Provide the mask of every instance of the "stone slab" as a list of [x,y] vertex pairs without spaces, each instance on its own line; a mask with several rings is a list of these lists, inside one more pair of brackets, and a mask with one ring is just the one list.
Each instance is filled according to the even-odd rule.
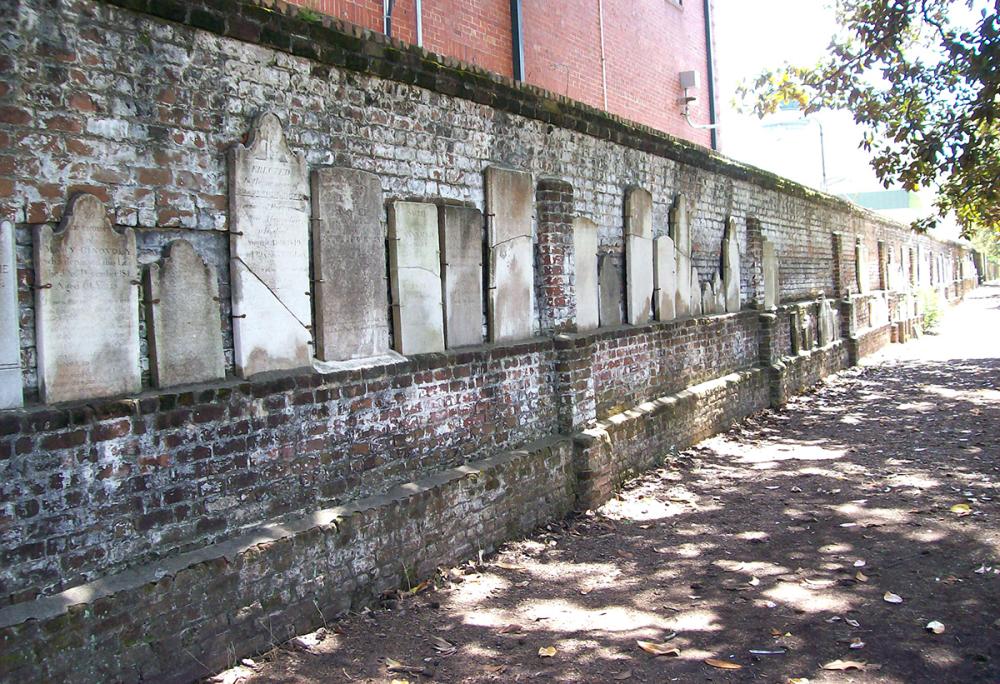
[[692,304],[694,300],[700,301],[701,293],[697,278],[692,279],[691,275],[692,271],[690,229],[686,208],[686,201],[683,195],[679,195],[669,213],[670,235],[674,242],[677,280],[675,296],[675,316],[682,317],[698,314]]
[[439,241],[438,210],[435,204],[412,202],[393,202],[389,214],[389,266],[392,300],[394,342],[396,351],[405,355],[439,352],[444,350],[444,308],[442,295],[441,260]]
[[384,357],[390,353],[385,232],[382,221],[384,211],[380,179],[373,174],[352,169],[328,167],[313,170],[311,176],[312,228],[315,325],[317,359],[332,363]]
[[688,306],[690,315],[695,316],[701,315],[704,311],[702,294],[703,293],[696,267],[692,266],[689,271],[690,295]]
[[442,282],[445,312],[445,341],[448,348],[470,345],[477,345],[483,343],[483,281],[482,266],[483,244],[483,215],[478,209],[469,207],[445,206],[439,210],[439,237],[442,265]]
[[626,234],[625,239],[627,272],[626,276],[627,308],[628,322],[634,325],[640,325],[649,322],[652,316],[652,295],[654,287],[653,264],[653,240],[632,234]]
[[771,310],[776,308],[780,304],[779,287],[779,269],[774,244],[770,241],[764,238],[762,251],[764,288],[764,306],[765,310]]
[[598,225],[587,218],[576,217],[573,226],[573,249],[575,274],[574,287],[576,298],[576,327],[579,332],[595,329],[600,326],[600,291],[598,275]]
[[724,313],[727,311],[726,304],[726,298],[725,287],[718,270],[714,275],[712,283],[713,292],[715,297],[713,308],[714,309],[713,313]]
[[23,390],[20,360],[19,310],[18,305],[17,278],[14,226],[11,221],[1,221],[0,226],[0,409],[17,408],[23,406]]
[[707,281],[701,284],[701,313],[705,315],[711,315],[717,313],[716,308],[716,295],[713,288],[713,284],[711,281]]
[[490,338],[493,342],[514,341],[531,337],[534,329],[534,261],[532,238],[533,186],[531,174],[490,166],[485,173],[485,192],[488,217],[489,275],[489,288],[487,303]]
[[598,262],[599,300],[599,321],[601,327],[618,326],[622,324],[622,316],[621,309],[622,297],[620,273],[611,255],[600,255]]
[[625,202],[625,234],[652,240],[653,236],[652,225],[652,196],[650,192],[642,188],[629,188],[626,193]]
[[154,385],[161,387],[207,382],[225,377],[225,366],[217,269],[205,263],[188,240],[175,240],[169,244],[167,255],[162,264],[149,264],[145,274],[145,302],[151,376]]
[[859,240],[855,246],[856,282],[858,287],[858,291],[862,294],[866,294],[870,292],[870,282],[868,270],[869,268],[867,247]]
[[280,120],[273,113],[266,113],[255,120],[248,145],[236,145],[228,154],[230,190],[230,242],[234,347],[236,371],[242,378],[262,372],[298,368],[311,365],[312,356],[309,251],[308,177],[306,163],[302,155],[293,153],[286,143]]
[[668,235],[654,239],[654,306],[656,319],[662,321],[673,320],[676,316],[676,299],[677,282],[676,259],[676,248],[673,240]]
[[120,234],[113,229],[102,201],[92,194],[80,194],[71,200],[58,233],[48,225],[36,226],[34,240],[36,328],[39,386],[42,401],[49,403],[136,393],[140,391],[138,270],[134,230],[126,228]]
[[738,233],[736,223],[733,219],[729,219],[722,249],[723,281],[723,292],[725,307],[725,311],[732,313],[739,312],[741,307],[740,294],[740,283],[741,275],[740,252],[738,240]]

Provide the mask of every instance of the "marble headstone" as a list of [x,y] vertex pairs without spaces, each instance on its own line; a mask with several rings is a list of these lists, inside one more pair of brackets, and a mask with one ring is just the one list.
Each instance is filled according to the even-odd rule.
[[134,393],[140,391],[138,270],[134,231],[128,227],[119,233],[113,229],[101,200],[90,194],[80,194],[71,200],[58,233],[46,225],[36,226],[34,243],[36,328],[39,386],[42,400],[49,403]]
[[859,239],[856,245],[856,280],[859,292],[863,294],[869,293],[870,289],[868,267],[868,251],[866,246]]
[[187,240],[175,240],[169,245],[167,255],[162,264],[150,264],[145,272],[147,336],[149,343],[150,370],[153,384],[160,387],[206,382],[226,377],[217,273],[214,267],[206,264]]
[[709,315],[717,313],[716,306],[716,293],[715,293],[712,281],[707,281],[701,284],[702,293],[701,298],[701,313],[705,315]]
[[713,287],[713,291],[715,296],[714,309],[713,313],[726,313],[726,298],[725,287],[718,270],[714,275],[712,283]]
[[830,301],[821,296],[819,303],[819,346],[824,347],[837,339],[838,324],[839,320],[837,314]]
[[690,292],[690,299],[688,305],[688,309],[691,316],[698,316],[705,313],[703,306],[703,295],[698,273],[696,267],[692,266],[689,272]]
[[309,192],[307,167],[303,156],[292,152],[286,142],[279,119],[273,113],[266,113],[255,120],[248,145],[236,145],[228,155],[230,187],[230,240],[235,364],[238,375],[245,377],[261,372],[297,368],[310,365],[312,356],[309,262]]
[[675,245],[671,237],[663,236],[654,240],[654,306],[657,320],[664,321],[674,320],[675,315],[677,281]]
[[619,271],[610,255],[601,255],[598,261],[599,299],[599,315],[601,327],[618,326],[622,324],[621,305],[621,281]]
[[493,342],[511,341],[529,338],[533,333],[534,311],[534,289],[533,282],[534,260],[532,238],[533,184],[531,174],[493,167],[488,167],[485,173],[485,191],[488,216],[489,280],[490,286],[487,301],[490,338]]
[[647,323],[652,317],[652,294],[654,287],[652,229],[652,195],[642,188],[630,188],[626,194],[625,211],[626,285],[628,322],[635,325]]
[[764,310],[770,310],[774,309],[780,304],[779,289],[779,269],[774,244],[770,241],[764,238],[762,251],[764,290]]
[[600,324],[598,265],[597,251],[598,247],[598,227],[593,221],[582,217],[576,217],[573,226],[573,250],[575,271],[576,327],[578,331],[585,331],[597,328]]
[[447,348],[481,344],[483,340],[483,288],[482,265],[483,243],[483,215],[477,208],[453,206],[444,206],[439,211],[439,236],[442,266],[442,283],[445,312],[445,336]]
[[17,408],[23,405],[22,381],[20,363],[20,350],[19,321],[14,227],[12,222],[4,221],[0,223],[0,409]]
[[736,223],[731,217],[728,222],[722,249],[723,280],[725,311],[730,313],[739,312],[741,307],[740,298],[740,254]]
[[396,351],[405,355],[444,351],[444,311],[442,295],[437,207],[433,203],[395,202],[390,206],[389,221],[389,260],[395,345]]
[[383,208],[381,182],[374,174],[347,168],[326,167],[313,170],[311,180],[313,262],[317,358],[325,362],[340,363],[365,359],[378,360],[390,354],[389,337],[385,232],[382,222]]
[[701,292],[696,278],[692,279],[691,246],[690,228],[687,217],[686,208],[686,201],[683,196],[679,196],[670,212],[670,223],[671,235],[675,245],[677,282],[675,302],[675,313],[677,317],[682,317],[696,314],[691,305],[692,301],[697,298],[700,303]]

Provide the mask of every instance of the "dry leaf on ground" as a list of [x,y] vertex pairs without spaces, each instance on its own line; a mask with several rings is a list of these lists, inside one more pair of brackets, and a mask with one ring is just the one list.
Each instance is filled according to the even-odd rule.
[[742,666],[736,663],[729,661],[713,658],[709,658],[702,661],[706,664],[718,669],[735,670],[742,669]]
[[855,661],[842,660],[838,659],[822,665],[822,669],[827,670],[841,671],[852,670],[866,670],[866,663]]
[[902,603],[903,601],[902,597],[894,593],[886,591],[883,597],[884,601],[889,603],[896,604]]
[[680,651],[675,647],[671,647],[664,643],[658,643],[647,641],[637,640],[637,645],[643,650],[655,656],[680,656]]
[[540,647],[538,651],[538,657],[552,657],[557,654],[557,649],[553,646],[549,646],[547,647]]
[[938,621],[934,620],[927,623],[925,627],[926,630],[935,634],[942,634],[945,630],[944,624]]

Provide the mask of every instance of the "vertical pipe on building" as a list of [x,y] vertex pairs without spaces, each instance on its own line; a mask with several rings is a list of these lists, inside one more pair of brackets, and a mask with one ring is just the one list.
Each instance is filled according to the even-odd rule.
[[416,42],[417,46],[422,47],[423,45],[423,37],[422,32],[423,28],[422,23],[422,0],[415,0],[416,35]]
[[[715,95],[713,41],[711,6],[712,0],[704,0],[704,16],[706,47],[709,117],[709,125],[714,126],[717,122]],[[718,144],[717,129],[713,127],[710,131],[711,149],[718,150]]]
[[606,60],[604,23],[603,0],[597,0],[599,16],[600,57],[601,61],[602,92],[603,94],[603,107],[606,112],[608,109],[608,100],[607,83]]
[[513,77],[515,81],[525,81],[524,49],[523,48],[523,18],[521,0],[510,0],[511,29],[512,35],[512,45]]

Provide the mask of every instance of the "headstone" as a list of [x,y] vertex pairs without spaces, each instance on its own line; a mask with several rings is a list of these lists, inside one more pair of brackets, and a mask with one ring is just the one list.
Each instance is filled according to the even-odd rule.
[[652,229],[652,195],[642,188],[630,188],[626,194],[625,212],[626,284],[628,322],[634,325],[645,324],[651,319],[652,309],[652,294],[654,287]]
[[576,329],[581,332],[597,328],[600,324],[600,315],[597,248],[598,250],[598,227],[593,221],[582,217],[576,217],[573,226],[573,250],[575,271],[576,319]]
[[741,307],[740,296],[740,254],[736,224],[734,219],[730,218],[728,222],[722,250],[725,312],[739,312]]
[[676,299],[677,281],[675,245],[670,237],[665,236],[654,239],[654,302],[656,318],[661,321],[673,320],[676,316]]
[[714,274],[714,277],[712,283],[715,299],[713,309],[713,313],[726,313],[726,298],[725,287],[718,271]]
[[206,382],[225,377],[225,361],[222,342],[222,331],[217,272],[212,266],[206,264],[187,240],[177,240],[170,243],[167,255],[162,264],[149,264],[145,274],[147,336],[149,343],[150,371],[153,384],[160,387]]
[[9,221],[3,221],[0,225],[0,409],[16,408],[23,406],[23,398],[20,356],[19,320],[14,225]]
[[598,274],[600,299],[599,304],[600,327],[618,326],[622,324],[621,305],[621,281],[618,269],[610,255],[601,255],[598,262]]
[[869,293],[870,289],[868,269],[868,262],[867,247],[858,239],[856,246],[856,276],[858,289],[861,294],[865,294]]
[[308,168],[302,155],[292,153],[287,144],[278,117],[268,112],[255,121],[248,146],[238,145],[229,152],[230,206],[230,237],[235,365],[238,374],[243,378],[261,372],[303,367],[311,363],[311,313],[309,267]]
[[128,227],[120,234],[113,229],[101,200],[90,194],[81,194],[71,200],[59,231],[54,233],[48,225],[36,226],[34,240],[36,337],[40,394],[43,401],[51,403],[140,392],[138,271],[134,231]]
[[534,308],[532,224],[533,192],[531,174],[489,166],[485,174],[485,191],[488,216],[489,277],[488,312],[490,339],[494,342],[510,341],[528,338],[533,334]]
[[717,313],[716,308],[716,295],[711,281],[706,282],[701,284],[702,291],[701,300],[701,313],[705,315],[709,315]]
[[385,234],[381,218],[383,211],[381,183],[376,175],[354,169],[329,167],[312,170],[311,181],[313,263],[315,307],[316,357],[322,361],[340,363],[363,359],[379,359],[390,353],[389,338]]
[[790,336],[791,350],[793,354],[798,354],[804,351],[803,344],[803,333],[802,320],[803,312],[801,308],[793,305],[789,311],[790,327]]
[[461,346],[482,344],[483,338],[483,288],[482,265],[483,243],[483,216],[478,209],[469,207],[445,206],[439,210],[439,237],[442,266],[442,283],[445,312],[445,332],[446,346],[450,348]]
[[432,203],[394,202],[390,208],[389,221],[389,260],[395,345],[396,351],[405,355],[444,351],[444,313],[442,295],[437,207]]
[[674,242],[676,253],[676,265],[677,283],[675,301],[675,313],[677,317],[682,317],[695,314],[691,306],[692,299],[696,296],[700,302],[700,288],[696,279],[692,280],[691,248],[690,231],[686,211],[686,202],[684,196],[679,196],[670,212],[670,222],[671,236]]
[[692,266],[689,272],[690,294],[690,299],[688,303],[688,310],[692,316],[698,316],[705,313],[703,305],[703,292],[696,267]]
[[774,244],[770,241],[764,238],[762,252],[764,288],[764,306],[765,310],[771,310],[776,308],[780,304],[779,285],[779,269]]

